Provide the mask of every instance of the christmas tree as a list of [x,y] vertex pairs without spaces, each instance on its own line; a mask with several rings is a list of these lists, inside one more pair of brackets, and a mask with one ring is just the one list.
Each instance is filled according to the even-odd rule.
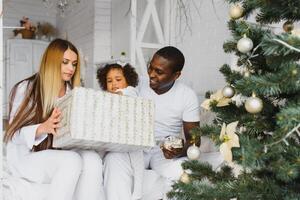
[[[183,200],[198,200],[202,199],[211,200],[229,199],[293,200],[300,200],[300,65],[300,28],[294,27],[300,19],[300,0],[226,0],[231,4],[230,19],[228,26],[232,34],[232,38],[223,44],[224,52],[236,54],[237,62],[235,67],[225,64],[219,69],[228,84],[215,93],[207,92],[207,98],[201,106],[215,113],[216,117],[211,125],[205,125],[193,132],[197,136],[206,136],[213,140],[226,161],[214,171],[211,165],[194,160],[190,160],[182,164],[185,171],[181,179],[173,185],[173,190],[168,193],[168,197]],[[283,28],[274,33],[274,24],[283,23]],[[248,16],[255,16],[256,23],[247,22]]]

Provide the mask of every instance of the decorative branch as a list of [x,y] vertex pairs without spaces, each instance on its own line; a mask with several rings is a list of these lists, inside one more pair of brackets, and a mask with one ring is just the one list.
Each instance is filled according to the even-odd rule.
[[281,40],[277,39],[271,39],[285,46],[290,49],[300,53],[300,49],[296,48]]
[[289,142],[288,144],[287,140],[293,133],[297,133],[300,138],[300,122],[299,124],[286,134],[284,137],[277,141],[270,144],[265,145],[264,148],[264,150],[265,154],[268,150],[268,147],[270,147],[279,143],[283,142],[287,145],[289,145]]

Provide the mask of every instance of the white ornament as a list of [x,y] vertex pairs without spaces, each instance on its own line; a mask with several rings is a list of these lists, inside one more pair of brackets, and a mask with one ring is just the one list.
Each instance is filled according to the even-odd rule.
[[225,86],[222,91],[223,96],[227,98],[230,98],[234,96],[235,92],[234,88],[230,86]]
[[200,155],[200,150],[194,143],[194,145],[189,147],[187,150],[187,157],[191,160],[195,160],[199,159]]
[[231,6],[229,14],[232,19],[240,19],[238,18],[242,17],[243,13],[243,9],[240,5],[236,4],[232,5],[234,6]]
[[253,96],[251,97],[246,100],[245,107],[248,112],[254,114],[258,113],[262,110],[263,106],[263,103],[261,99],[257,97]]
[[180,178],[180,181],[187,184],[190,183],[190,179],[188,174],[185,172],[184,171]]
[[250,77],[250,72],[248,71],[247,70],[244,74],[245,77]]
[[242,53],[248,53],[253,47],[253,43],[251,39],[246,37],[245,35],[244,37],[239,40],[237,44],[237,49]]

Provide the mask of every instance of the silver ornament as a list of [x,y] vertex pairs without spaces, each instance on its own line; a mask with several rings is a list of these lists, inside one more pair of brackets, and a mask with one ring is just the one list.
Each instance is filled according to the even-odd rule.
[[248,112],[254,114],[261,112],[261,111],[263,108],[263,103],[261,99],[257,97],[253,96],[249,98],[248,98],[245,103],[245,107]]
[[235,92],[234,88],[230,86],[225,86],[222,90],[222,95],[227,98],[230,98],[234,96]]
[[191,160],[195,160],[199,159],[200,155],[200,151],[199,146],[198,148],[195,144],[191,146],[187,149],[187,157]]
[[245,35],[244,37],[239,40],[237,44],[237,49],[242,53],[248,53],[253,47],[253,43],[251,39],[246,37]]

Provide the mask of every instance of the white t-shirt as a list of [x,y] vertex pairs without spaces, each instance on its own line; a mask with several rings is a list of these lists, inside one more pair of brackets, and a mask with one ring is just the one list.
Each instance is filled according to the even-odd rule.
[[153,100],[155,104],[155,125],[154,129],[155,133],[155,140],[163,140],[167,136],[171,135],[175,136],[180,137],[183,125],[183,121],[188,122],[196,122],[200,121],[200,108],[197,96],[195,92],[190,88],[179,81],[175,81],[175,82],[171,89],[165,93],[160,95],[156,94],[149,86],[149,80],[141,80],[139,87],[139,93],[141,97]]

